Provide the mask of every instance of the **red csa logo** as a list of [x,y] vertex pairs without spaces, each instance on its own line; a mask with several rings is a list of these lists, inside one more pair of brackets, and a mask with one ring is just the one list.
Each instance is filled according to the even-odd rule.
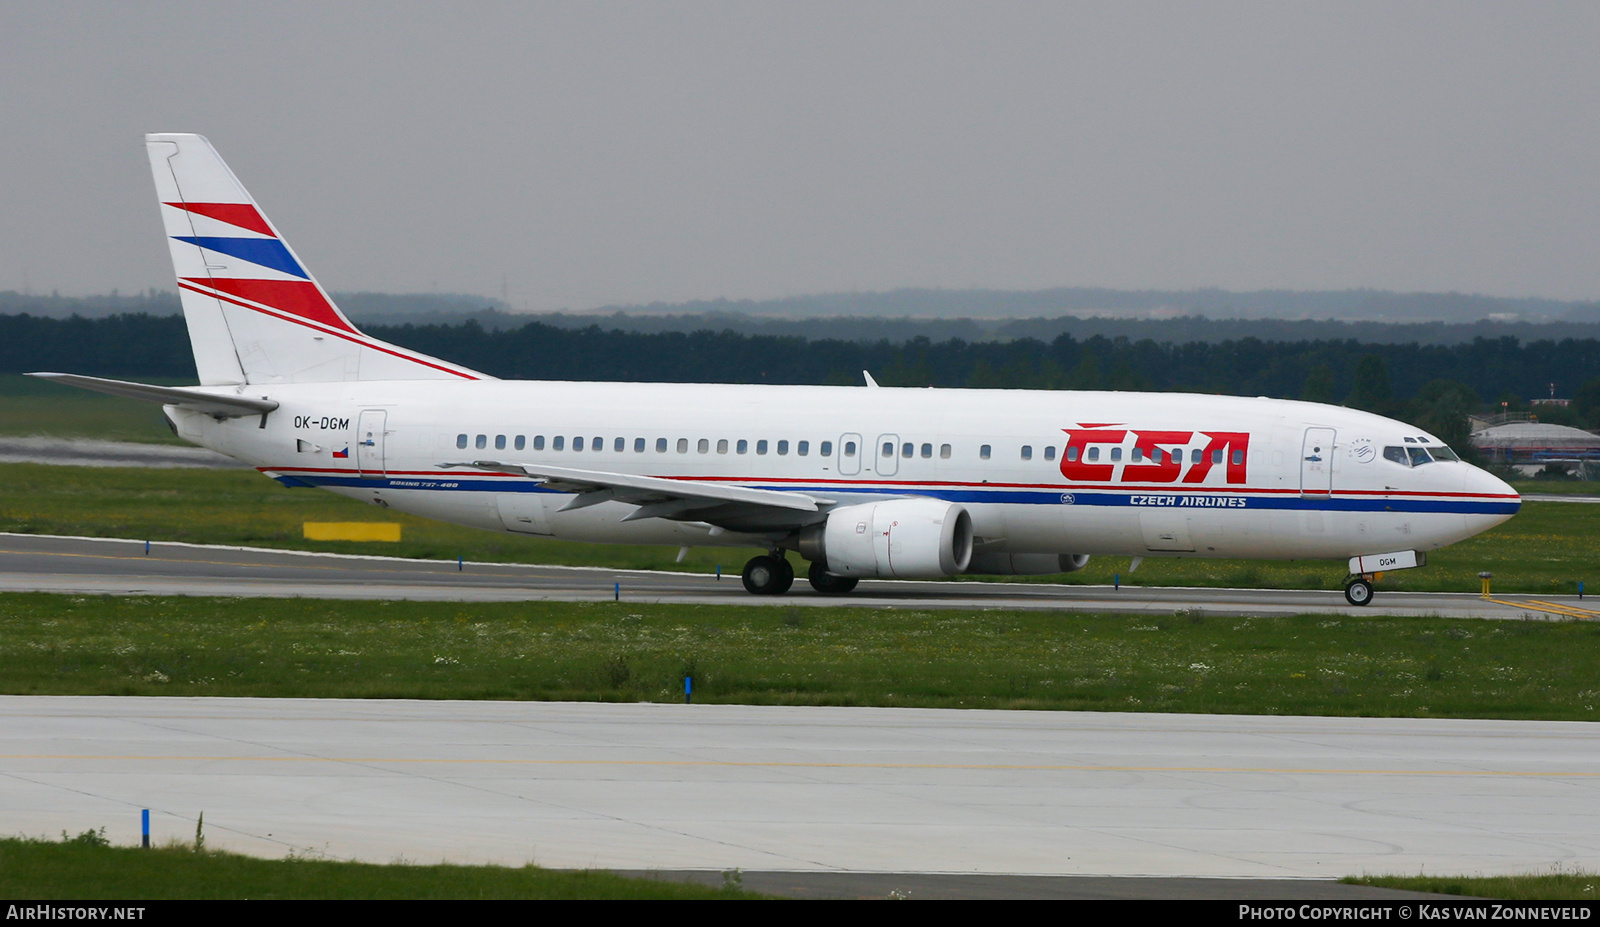
[[[1227,484],[1245,483],[1249,434],[1232,432],[1134,431],[1106,423],[1082,423],[1078,429],[1063,429],[1069,440],[1063,451],[1060,468],[1063,476],[1070,481],[1110,482],[1118,465],[1123,467],[1120,482],[1167,483],[1180,482],[1190,484],[1204,482],[1214,465],[1225,464]],[[1130,433],[1135,439],[1131,463],[1121,464],[1115,459],[1108,463],[1097,463],[1103,452],[1099,445],[1114,445],[1119,459],[1121,446]],[[1190,446],[1197,435],[1206,442],[1195,461]],[[1185,452],[1190,452],[1191,462],[1184,470]]]

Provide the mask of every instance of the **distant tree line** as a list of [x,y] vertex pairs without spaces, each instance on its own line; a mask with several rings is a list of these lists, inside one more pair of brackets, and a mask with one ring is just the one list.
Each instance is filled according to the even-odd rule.
[[[1271,342],[1249,337],[1214,343],[1165,344],[1148,339],[1061,336],[1046,341],[969,342],[958,339],[863,342],[707,331],[653,333],[559,328],[536,322],[496,333],[470,321],[454,325],[370,326],[374,336],[504,378],[796,384],[860,384],[864,368],[885,386],[1183,391],[1292,398],[1343,404],[1407,418],[1447,438],[1463,426],[1442,426],[1489,405],[1523,409],[1526,399],[1546,396],[1552,381],[1560,394],[1580,400],[1572,411],[1546,413],[1545,418],[1600,428],[1600,338],[1523,342],[1509,336],[1448,345],[1378,344],[1346,340]],[[183,320],[176,316],[122,315],[96,319],[0,315],[0,373],[51,370],[115,377],[194,377],[194,368]]]

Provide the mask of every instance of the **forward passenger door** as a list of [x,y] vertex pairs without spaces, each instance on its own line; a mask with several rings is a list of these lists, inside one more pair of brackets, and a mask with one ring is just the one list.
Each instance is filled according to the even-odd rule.
[[1305,433],[1301,458],[1301,497],[1325,497],[1331,495],[1333,471],[1334,429],[1322,427],[1309,427]]

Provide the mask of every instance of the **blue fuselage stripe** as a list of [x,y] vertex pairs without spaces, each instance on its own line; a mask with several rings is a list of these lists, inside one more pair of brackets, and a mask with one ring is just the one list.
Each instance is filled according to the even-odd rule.
[[[1073,492],[1033,489],[994,489],[902,486],[884,487],[868,485],[782,486],[781,490],[831,496],[847,493],[880,496],[918,496],[960,503],[1030,505],[1119,506],[1146,508],[1174,508],[1192,511],[1219,509],[1289,510],[1343,512],[1453,513],[1483,515],[1512,515],[1520,510],[1520,501],[1359,497],[1340,496],[1326,497],[1215,492],[1199,493],[1111,491]],[[557,493],[541,485],[520,480],[495,479],[408,477],[385,478],[316,474],[291,474],[274,477],[287,486],[502,493]],[[756,483],[749,488],[771,488]]]

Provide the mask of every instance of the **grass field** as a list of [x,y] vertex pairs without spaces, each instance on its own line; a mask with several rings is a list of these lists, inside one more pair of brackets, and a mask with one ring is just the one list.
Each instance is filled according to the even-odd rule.
[[[158,405],[113,397],[19,375],[0,375],[0,435],[13,436],[39,435],[162,444],[187,444],[172,434]],[[167,383],[159,379],[145,382]]]
[[603,871],[573,872],[487,866],[397,864],[381,865],[298,858],[267,860],[176,845],[147,850],[106,845],[103,833],[88,832],[60,841],[18,838],[0,839],[0,897],[35,900],[83,900],[300,899],[304,900],[545,899],[711,900],[759,897],[735,888],[732,873],[729,887],[721,890],[668,881],[625,878]]
[[[676,548],[571,543],[467,528],[395,513],[317,490],[290,490],[251,471],[67,467],[30,464],[0,464],[0,531],[182,541],[428,558],[659,569],[737,573],[755,550],[697,547],[678,565]],[[1431,553],[1426,568],[1389,574],[1379,583],[1379,590],[1478,591],[1480,569],[1494,572],[1496,591],[1575,595],[1580,579],[1590,591],[1600,587],[1600,505],[1531,502],[1509,523],[1458,545]],[[1097,557],[1079,573],[1050,577],[1007,577],[1003,579],[1074,584],[1109,584],[1116,573],[1124,584],[1325,589],[1339,589],[1346,572],[1343,562],[1233,561],[1150,557],[1132,574],[1127,557]],[[307,541],[301,536],[304,521],[397,521],[404,526],[401,543]]]
[[1600,697],[1600,623],[1365,617],[1211,618],[1183,614],[1161,618],[1028,612],[646,605],[623,603],[443,603],[124,597],[0,594],[0,693],[27,694],[679,701],[685,674],[693,677],[696,701],[713,703],[1188,712],[1252,714],[1596,720]]
[[1344,878],[1341,882],[1413,891],[1517,901],[1569,900],[1594,902],[1600,893],[1600,876],[1594,873],[1553,871],[1548,873],[1492,877],[1411,876],[1366,876]]

